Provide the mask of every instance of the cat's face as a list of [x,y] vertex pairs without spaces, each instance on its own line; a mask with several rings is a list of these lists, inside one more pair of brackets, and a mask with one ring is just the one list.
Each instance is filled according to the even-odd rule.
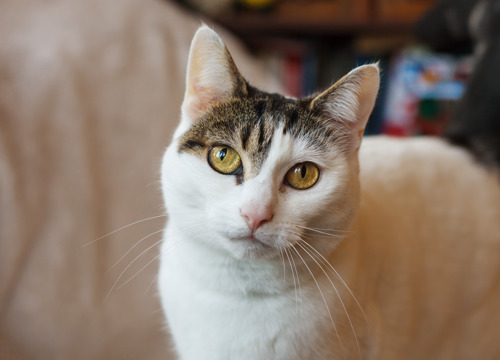
[[278,256],[281,248],[291,246],[302,239],[322,247],[335,247],[337,240],[324,234],[334,233],[340,236],[348,227],[357,209],[359,188],[357,154],[363,129],[374,102],[378,88],[378,70],[375,65],[358,68],[325,92],[315,97],[297,100],[262,92],[252,87],[241,77],[224,45],[214,32],[205,27],[199,30],[193,41],[188,68],[187,86],[181,122],[165,155],[162,170],[163,191],[170,220],[176,228],[189,238],[232,255],[237,258],[268,257]]

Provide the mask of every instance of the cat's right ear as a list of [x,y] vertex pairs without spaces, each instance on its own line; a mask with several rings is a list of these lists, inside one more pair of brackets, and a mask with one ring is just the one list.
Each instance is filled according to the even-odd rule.
[[241,96],[247,94],[247,86],[246,82],[239,72],[229,52],[218,34],[211,30],[208,26],[204,25],[198,29],[192,41],[190,51],[187,70],[186,89],[184,100],[182,105],[183,119],[193,123],[208,109],[212,106],[218,103],[236,95]]
[[366,124],[375,104],[380,82],[380,77],[378,64],[370,64],[361,66],[353,70],[324,92],[313,98],[310,104],[311,109],[315,109],[321,113],[325,122],[325,125],[330,127],[337,136],[338,141],[343,143],[346,150],[351,151],[355,151],[359,148]]

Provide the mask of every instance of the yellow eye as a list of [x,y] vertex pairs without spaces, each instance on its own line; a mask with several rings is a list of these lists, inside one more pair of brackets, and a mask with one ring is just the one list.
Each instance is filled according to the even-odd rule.
[[216,146],[209,149],[208,156],[208,161],[211,167],[216,171],[220,173],[229,175],[233,174],[241,168],[242,163],[239,154],[235,150],[228,146]]
[[301,190],[310,188],[318,181],[319,175],[319,170],[317,166],[310,162],[305,162],[297,164],[290,169],[287,173],[285,177],[286,183],[293,188]]

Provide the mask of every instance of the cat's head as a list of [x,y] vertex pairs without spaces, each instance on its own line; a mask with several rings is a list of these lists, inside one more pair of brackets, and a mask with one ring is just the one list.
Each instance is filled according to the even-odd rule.
[[191,46],[181,122],[165,155],[162,170],[162,183],[167,210],[172,226],[186,237],[239,258],[266,257],[278,256],[280,248],[291,246],[302,239],[321,247],[333,248],[350,225],[357,210],[359,199],[358,163],[357,154],[365,125],[374,105],[379,85],[379,72],[376,64],[358,67],[321,94],[303,99],[293,99],[261,91],[253,87],[241,76],[228,51],[218,35],[207,27],[198,29]]

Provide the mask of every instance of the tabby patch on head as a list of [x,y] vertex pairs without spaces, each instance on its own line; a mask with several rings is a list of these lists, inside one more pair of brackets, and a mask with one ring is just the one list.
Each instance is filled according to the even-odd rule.
[[[253,87],[241,76],[227,49],[217,34],[207,27],[201,27],[194,37],[189,56],[185,96],[183,101],[181,121],[174,135],[174,140],[165,153],[162,171],[162,186],[170,222],[183,231],[183,236],[202,242],[238,258],[273,257],[279,253],[279,248],[300,241],[309,227],[346,230],[357,207],[359,189],[357,155],[365,125],[375,101],[379,81],[377,65],[367,65],[355,69],[323,93],[303,99],[294,99],[264,92]],[[327,246],[335,246],[331,240]]]
[[201,27],[193,40],[189,61],[186,91],[183,107],[183,119],[191,123],[185,125],[186,131],[179,142],[178,152],[189,152],[197,156],[209,159],[210,150],[215,146],[223,145],[235,150],[243,160],[242,171],[234,174],[238,184],[258,174],[268,156],[271,142],[277,129],[295,138],[303,141],[315,151],[327,153],[334,146],[342,151],[351,152],[358,149],[365,125],[374,103],[378,87],[378,69],[376,65],[363,66],[351,72],[323,93],[305,99],[293,99],[261,91],[253,87],[241,76],[224,44],[215,32],[206,27]]

